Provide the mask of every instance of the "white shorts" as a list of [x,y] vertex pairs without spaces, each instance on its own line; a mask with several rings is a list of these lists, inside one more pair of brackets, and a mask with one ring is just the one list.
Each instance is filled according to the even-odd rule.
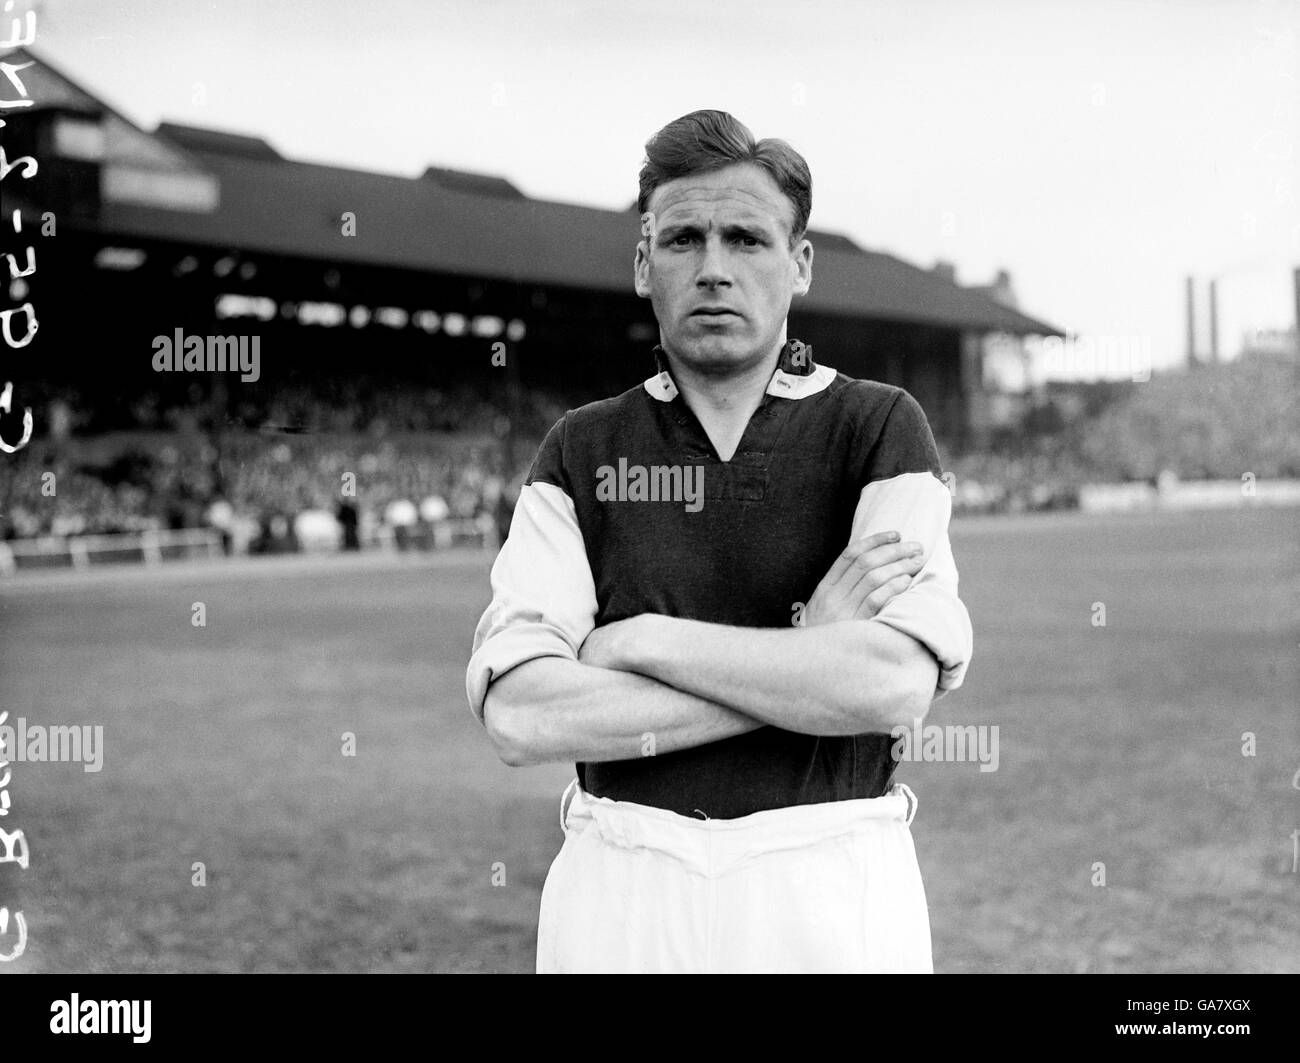
[[560,804],[565,840],[544,884],[540,905],[537,973],[804,973],[933,973],[927,904],[910,830],[917,802],[909,788],[897,782],[883,797],[787,807],[728,820],[693,819],[666,810],[586,795],[573,780]]

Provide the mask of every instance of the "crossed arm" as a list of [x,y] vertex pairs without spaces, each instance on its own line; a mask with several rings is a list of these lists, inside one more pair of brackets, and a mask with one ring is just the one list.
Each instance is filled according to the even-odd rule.
[[757,729],[763,722],[719,703],[638,674],[593,666],[554,655],[526,661],[491,683],[484,709],[484,724],[502,760],[512,767],[560,761],[605,761],[631,759],[641,756],[647,735],[653,735],[655,752],[661,754],[709,743]]
[[936,689],[938,665],[931,653],[909,636],[872,621],[850,620],[819,628],[751,629],[646,614],[600,628],[600,650],[590,654],[585,644],[578,663],[559,657],[536,657],[493,682],[485,708],[485,724],[504,762],[515,766],[556,761],[599,761],[639,757],[647,735],[653,735],[658,754],[721,740],[769,724],[806,734],[837,735],[882,732],[925,716]]
[[569,416],[556,423],[544,442],[515,512],[509,536],[492,568],[493,598],[476,631],[467,678],[468,700],[485,725],[503,760],[511,764],[640,758],[649,735],[658,754],[697,746],[771,725],[814,736],[882,733],[924,717],[933,699],[961,684],[972,652],[971,620],[957,593],[958,577],[947,533],[952,506],[948,489],[937,476],[938,456],[924,413],[914,399],[900,391],[871,438],[860,439],[862,485],[846,548],[821,580],[803,612],[803,627],[741,628],[646,613],[592,629],[598,609],[585,543],[567,481],[563,457]]
[[647,734],[653,736],[657,754],[724,739],[769,724],[806,734],[841,735],[886,731],[924,716],[936,692],[938,665],[933,654],[915,639],[873,619],[881,607],[906,588],[922,563],[914,544],[897,544],[897,535],[878,534],[851,545],[822,580],[804,612],[807,626],[784,629],[741,628],[646,613],[593,630],[582,645],[577,662],[557,656],[540,657],[520,664],[491,683],[485,704],[485,723],[503,761],[514,766],[560,760],[595,761],[640,757]]

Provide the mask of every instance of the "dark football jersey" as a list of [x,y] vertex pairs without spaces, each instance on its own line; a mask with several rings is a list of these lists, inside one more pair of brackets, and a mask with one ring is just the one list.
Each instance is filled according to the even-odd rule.
[[[492,576],[493,598],[476,631],[466,683],[471,705],[480,717],[490,681],[527,660],[551,654],[575,659],[591,629],[646,612],[741,627],[789,627],[839,554],[851,540],[889,529],[924,545],[924,566],[912,583],[868,623],[885,623],[926,645],[940,663],[939,696],[961,683],[973,647],[969,617],[957,594],[957,574],[947,534],[951,504],[931,430],[917,402],[901,388],[845,376],[812,361],[810,348],[791,340],[782,350],[768,388],[729,461],[720,460],[705,430],[679,393],[662,352],[656,349],[659,373],[624,394],[570,411],[550,430],[529,473]],[[815,736],[768,725],[739,736],[663,755],[576,765],[580,784],[589,794],[713,818],[733,818],[768,809],[883,795],[895,768],[891,735]]]

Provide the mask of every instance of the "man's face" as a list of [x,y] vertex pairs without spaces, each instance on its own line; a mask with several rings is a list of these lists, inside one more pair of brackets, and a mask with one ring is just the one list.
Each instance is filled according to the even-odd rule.
[[647,209],[654,214],[653,234],[638,245],[635,264],[636,294],[651,300],[666,351],[705,373],[726,373],[772,356],[780,345],[792,296],[807,292],[811,279],[812,245],[805,239],[789,244],[795,208],[766,171],[753,163],[740,163],[712,172],[690,175],[661,185],[653,192]]

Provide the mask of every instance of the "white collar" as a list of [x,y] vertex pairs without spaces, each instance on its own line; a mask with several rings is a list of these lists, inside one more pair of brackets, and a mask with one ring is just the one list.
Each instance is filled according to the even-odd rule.
[[[777,365],[764,394],[790,399],[802,399],[825,390],[838,374],[832,367],[816,364],[812,359],[812,347],[791,339],[782,348]],[[680,394],[661,348],[656,347],[654,354],[660,371],[644,381],[643,386],[648,394],[659,401],[670,402]]]

